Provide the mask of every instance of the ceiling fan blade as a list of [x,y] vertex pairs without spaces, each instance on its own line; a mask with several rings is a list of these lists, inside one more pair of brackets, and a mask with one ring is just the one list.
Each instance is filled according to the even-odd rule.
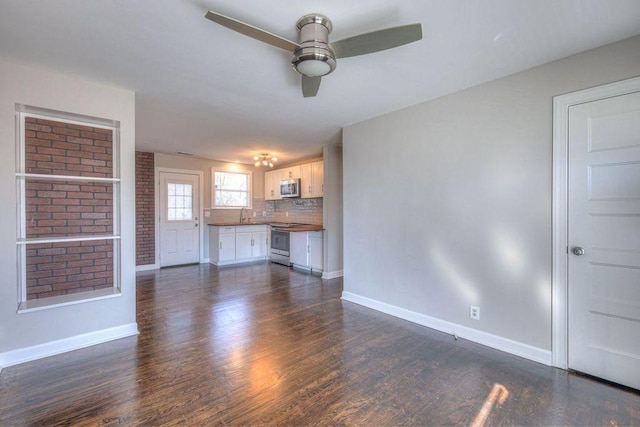
[[359,35],[334,42],[330,44],[334,51],[337,58],[342,58],[355,56],[372,53],[396,47],[422,39],[422,29],[420,23],[389,28]]
[[316,96],[320,86],[321,81],[321,77],[310,77],[302,74],[302,91],[304,97],[312,97]]
[[248,24],[212,11],[208,11],[205,16],[208,19],[237,32],[268,44],[291,52],[300,47],[300,45],[287,39]]

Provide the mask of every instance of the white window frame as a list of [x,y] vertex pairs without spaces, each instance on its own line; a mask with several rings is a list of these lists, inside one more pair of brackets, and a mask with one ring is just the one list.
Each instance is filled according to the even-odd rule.
[[[194,212],[193,207],[193,202],[196,196],[193,192],[193,187],[189,184],[177,184],[180,185],[188,185],[192,187],[192,192],[190,196],[191,200],[191,217],[187,219],[178,218],[174,219],[170,218],[171,207],[169,203],[169,200],[167,200],[167,210],[166,214],[167,216],[167,222],[193,221],[194,219],[198,217],[198,216],[197,212]],[[167,197],[169,198],[172,196],[168,194]],[[174,195],[175,198],[179,195]],[[176,185],[176,183],[172,184]]]
[[[211,209],[234,210],[238,210],[243,208],[252,209],[253,187],[253,172],[251,171],[233,168],[212,167],[211,170]],[[229,173],[246,175],[248,180],[247,187],[247,206],[216,206],[215,202],[216,198],[216,191],[215,176],[216,172],[221,173]]]
[[[16,244],[17,248],[18,302],[18,313],[33,311],[108,298],[121,295],[121,254],[120,241],[121,237],[120,224],[121,211],[120,198],[120,122],[24,105],[16,103],[16,189],[17,233]],[[28,179],[86,182],[112,183],[113,193],[112,232],[108,234],[88,234],[40,238],[27,238],[26,233],[26,183]],[[29,117],[112,130],[112,178],[26,173],[25,138],[25,120]],[[89,241],[99,241],[108,240],[113,241],[113,288],[108,288],[31,300],[27,300],[26,279],[26,248],[31,244]]]

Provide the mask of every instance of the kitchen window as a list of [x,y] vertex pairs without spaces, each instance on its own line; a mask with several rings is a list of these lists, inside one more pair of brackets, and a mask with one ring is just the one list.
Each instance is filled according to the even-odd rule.
[[252,173],[239,171],[224,171],[212,169],[212,186],[213,190],[212,199],[212,204],[214,209],[228,209],[251,208],[251,183]]

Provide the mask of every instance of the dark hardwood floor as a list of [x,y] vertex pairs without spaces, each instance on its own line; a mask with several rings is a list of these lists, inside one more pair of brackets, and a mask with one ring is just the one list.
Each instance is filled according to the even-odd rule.
[[140,335],[4,369],[0,378],[0,426],[29,425],[340,425],[438,425],[442,424],[487,425],[517,424],[558,425],[640,425],[640,394],[529,361],[462,340],[340,300],[342,279],[325,280],[270,263],[238,267],[188,266],[138,274],[138,318]]

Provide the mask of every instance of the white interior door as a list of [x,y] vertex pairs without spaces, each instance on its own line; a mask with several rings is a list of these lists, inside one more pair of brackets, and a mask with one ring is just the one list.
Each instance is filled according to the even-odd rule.
[[574,105],[569,108],[569,137],[568,265],[568,336],[569,340],[568,359],[569,368],[632,387],[640,389],[640,92]]
[[176,173],[160,172],[159,196],[160,200],[159,250],[161,267],[193,263],[198,263],[200,250],[199,225],[199,175],[183,173]]

